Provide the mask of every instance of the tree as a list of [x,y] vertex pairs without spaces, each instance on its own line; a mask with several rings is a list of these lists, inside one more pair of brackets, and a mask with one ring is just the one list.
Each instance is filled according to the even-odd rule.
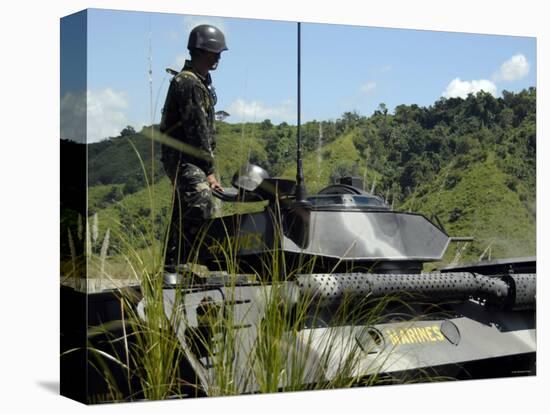
[[511,108],[505,107],[500,113],[500,124],[502,128],[507,129],[512,127],[513,126],[514,118],[514,112]]
[[222,110],[215,112],[215,117],[217,121],[223,121],[228,117],[231,115],[227,112]]
[[130,177],[123,187],[123,190],[124,194],[132,194],[138,191],[140,187],[139,183],[137,179],[133,177]]
[[385,117],[387,115],[388,111],[387,107],[385,103],[380,103],[378,107],[374,112],[375,117],[376,116],[380,116],[381,115]]
[[277,126],[277,127],[264,132],[265,139],[268,165],[268,169],[274,176],[282,172],[285,164],[286,163],[293,159],[295,144],[293,129],[287,124],[284,122]]
[[261,131],[265,131],[269,130],[274,127],[273,126],[272,122],[268,119],[262,121],[260,125],[260,129]]
[[419,157],[414,157],[411,161],[407,163],[402,173],[399,181],[400,185],[403,190],[408,187],[415,188],[419,185],[429,182],[433,176],[434,171],[438,169],[431,159],[431,157],[424,154]]
[[[418,105],[414,104],[409,106],[405,105],[398,105],[395,109],[395,113],[394,118],[395,122],[400,123],[406,124],[411,122],[422,123],[424,116],[422,109]],[[387,112],[387,109],[383,109]]]
[[128,125],[120,132],[120,135],[121,137],[132,136],[136,134],[136,132],[134,128],[132,126]]
[[121,200],[124,196],[123,189],[119,186],[112,186],[110,191],[105,196],[104,200],[106,203],[110,203],[115,202]]

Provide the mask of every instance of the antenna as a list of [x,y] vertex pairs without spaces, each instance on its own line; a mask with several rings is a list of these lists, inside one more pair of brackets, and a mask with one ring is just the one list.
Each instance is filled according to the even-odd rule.
[[306,197],[306,190],[304,182],[304,178],[302,164],[301,141],[301,133],[300,129],[301,123],[301,24],[299,21],[297,24],[297,98],[297,164],[296,185],[295,202],[301,204],[307,204]]
[[[155,184],[155,151],[154,128],[154,118],[153,95],[153,84],[152,53],[152,34],[151,21],[151,17],[149,14],[149,23],[148,46],[148,72],[149,94],[149,98],[151,130],[151,185],[154,190]],[[151,213],[152,223],[154,223],[155,211],[154,207],[155,206],[151,205]]]

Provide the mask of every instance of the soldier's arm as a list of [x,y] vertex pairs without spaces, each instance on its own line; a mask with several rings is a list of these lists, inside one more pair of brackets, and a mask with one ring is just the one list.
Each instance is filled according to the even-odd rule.
[[210,144],[210,136],[211,132],[208,126],[206,107],[203,94],[198,87],[186,87],[182,89],[181,99],[184,101],[180,106],[180,113],[182,120],[182,125],[186,136],[190,139],[189,143],[194,146],[189,150],[196,150],[197,154],[192,154],[196,160],[197,166],[203,170],[207,176],[215,173],[214,162],[213,149]]
[[223,192],[225,190],[224,189],[220,183],[218,181],[215,175],[216,174],[211,174],[207,176],[207,181],[210,186],[211,189],[214,190],[219,190]]

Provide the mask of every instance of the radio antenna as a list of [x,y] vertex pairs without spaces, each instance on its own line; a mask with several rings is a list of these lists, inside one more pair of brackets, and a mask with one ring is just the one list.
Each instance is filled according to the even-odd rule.
[[307,203],[306,198],[306,191],[303,172],[302,162],[301,139],[301,129],[300,131],[301,123],[301,24],[299,21],[297,24],[297,166],[296,183],[295,202],[301,204]]

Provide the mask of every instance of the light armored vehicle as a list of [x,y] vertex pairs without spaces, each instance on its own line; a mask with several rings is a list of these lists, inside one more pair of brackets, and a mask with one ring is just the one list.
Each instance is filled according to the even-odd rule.
[[[173,326],[189,363],[206,393],[216,374],[214,347],[198,347],[197,343],[220,340],[221,333],[201,328],[201,316],[215,309],[216,315],[230,315],[238,351],[232,356],[235,367],[245,367],[261,338],[266,309],[271,305],[270,291],[276,285],[285,309],[300,309],[296,313],[306,314],[298,328],[286,340],[306,354],[303,382],[332,381],[345,360],[354,362],[348,373],[362,379],[374,375],[394,380],[415,377],[479,378],[535,374],[535,305],[536,273],[534,257],[487,262],[423,273],[425,263],[440,261],[453,238],[422,214],[394,211],[381,198],[361,190],[357,179],[349,177],[297,203],[295,181],[271,178],[258,166],[246,165],[233,179],[234,188],[217,195],[227,201],[267,200],[264,211],[218,218],[210,222],[199,252],[200,261],[214,271],[202,276],[183,269],[183,274],[194,281],[181,300],[176,299],[182,282],[181,275],[166,273],[165,314],[173,319],[173,306],[180,306],[181,316]],[[253,373],[244,376],[239,392],[257,392],[258,384]],[[380,300],[391,298],[373,322],[362,317]],[[348,303],[348,316],[340,312],[343,303]],[[323,363],[322,374],[316,368]]]
[[[260,167],[247,165],[233,177],[233,186],[216,195],[228,202],[265,201],[263,211],[212,218],[199,242],[196,260],[203,267],[186,265],[164,274],[162,292],[163,309],[184,359],[179,371],[183,395],[220,395],[219,377],[230,375],[231,393],[256,393],[265,389],[265,372],[261,369],[272,357],[286,366],[278,366],[279,374],[275,388],[281,390],[314,388],[318,384],[365,384],[448,378],[464,379],[536,374],[536,258],[521,258],[481,262],[424,272],[424,264],[440,261],[452,240],[442,227],[421,214],[393,210],[381,198],[363,191],[355,178],[347,178],[299,201],[294,180],[270,178]],[[63,286],[62,301],[68,312],[62,312],[62,350],[74,349],[79,337],[87,336],[89,346],[125,361],[128,356],[124,339],[132,340],[132,333],[114,322],[126,319],[119,289],[84,294]],[[87,375],[88,395],[78,399],[108,395],[112,381],[117,384],[117,400],[140,398],[139,381],[108,358],[101,361],[111,377],[106,381],[93,353],[86,360],[71,354],[62,359],[62,370]],[[141,320],[147,320],[146,299],[140,300],[140,287],[135,287],[135,309]],[[78,307],[87,318],[88,335],[82,329]],[[104,326],[109,326],[110,334],[88,334]]]

